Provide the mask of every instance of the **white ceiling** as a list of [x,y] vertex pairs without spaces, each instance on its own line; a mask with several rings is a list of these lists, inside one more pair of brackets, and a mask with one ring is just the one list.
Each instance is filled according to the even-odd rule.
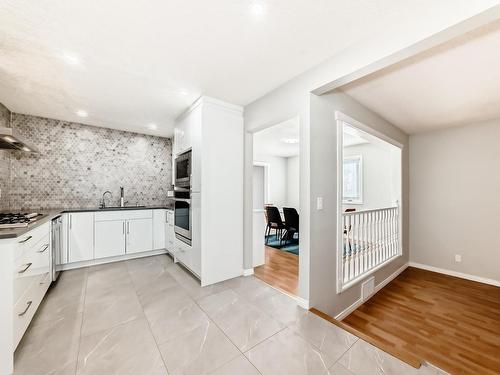
[[[300,152],[299,123],[298,119],[294,118],[255,133],[253,136],[253,149],[254,155],[265,155],[283,157],[287,157],[298,156]],[[290,142],[293,140],[298,141],[295,143],[288,143],[284,141]]]
[[500,118],[500,21],[477,30],[406,61],[342,87],[343,91],[367,107],[410,134],[441,128],[468,124]]
[[[187,0],[183,1],[163,0],[136,1],[128,0],[1,0],[0,8],[0,101],[16,112],[121,129],[168,136],[172,134],[173,119],[203,93],[239,105],[245,105],[306,70],[390,27],[395,29],[422,22],[431,7],[439,12],[457,3],[466,7],[466,1],[408,0],[317,0],[312,2],[297,0]],[[89,113],[86,119],[75,115],[79,109]],[[155,130],[147,128],[152,122],[159,127]]]

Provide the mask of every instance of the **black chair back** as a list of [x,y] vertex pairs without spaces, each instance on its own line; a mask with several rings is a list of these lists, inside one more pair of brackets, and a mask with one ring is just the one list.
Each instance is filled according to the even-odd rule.
[[296,210],[297,209],[293,208],[283,207],[283,211],[285,220],[285,226],[287,230],[290,230],[296,233],[300,232],[299,231],[299,215]]
[[283,220],[282,222],[281,216],[277,207],[273,206],[266,206],[265,208],[267,216],[268,225],[273,224],[275,224],[275,226],[280,228],[284,227]]

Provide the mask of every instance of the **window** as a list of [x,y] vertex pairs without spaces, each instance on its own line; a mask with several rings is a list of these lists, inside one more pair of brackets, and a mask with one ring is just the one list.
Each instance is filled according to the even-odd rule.
[[350,204],[363,204],[362,185],[362,178],[363,174],[362,163],[362,155],[345,157],[344,156],[343,163],[343,203]]

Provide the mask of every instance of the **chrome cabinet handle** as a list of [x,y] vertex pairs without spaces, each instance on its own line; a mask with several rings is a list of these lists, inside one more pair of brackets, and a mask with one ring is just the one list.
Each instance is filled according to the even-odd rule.
[[37,253],[41,253],[45,252],[48,248],[49,246],[49,244],[45,244],[42,248],[42,250],[37,251]]
[[125,233],[125,222],[123,222],[122,225],[122,231],[124,235]]
[[69,217],[70,221],[69,224],[69,228],[72,229],[72,216],[70,213]]
[[130,222],[127,222],[127,234],[130,234]]
[[27,266],[23,269],[17,272],[20,274],[21,274],[27,271],[28,267],[29,269],[32,264],[31,262],[24,265]]
[[26,243],[28,241],[32,238],[32,236],[28,236],[27,238],[21,241],[18,242],[20,243],[23,244],[21,243]]
[[23,312],[19,313],[18,314],[19,318],[20,317],[26,314],[26,313],[32,304],[32,301],[28,301],[27,304],[27,306]]

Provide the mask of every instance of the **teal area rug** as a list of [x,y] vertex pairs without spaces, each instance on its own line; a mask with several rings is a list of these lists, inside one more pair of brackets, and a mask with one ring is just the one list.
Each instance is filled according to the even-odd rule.
[[283,246],[280,246],[280,242],[275,235],[268,235],[270,236],[266,236],[267,247],[268,246],[297,255],[299,255],[299,248],[298,239],[289,240],[286,246],[284,245],[284,241],[282,242]]

